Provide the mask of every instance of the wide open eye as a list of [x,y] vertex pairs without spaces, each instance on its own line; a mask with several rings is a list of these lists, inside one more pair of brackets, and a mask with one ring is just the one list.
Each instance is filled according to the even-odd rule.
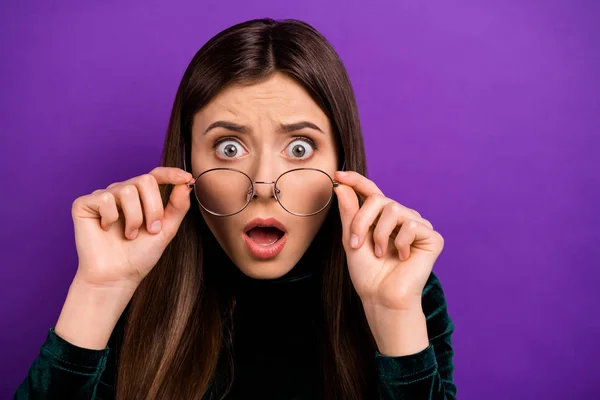
[[232,139],[226,139],[219,141],[213,146],[220,158],[231,159],[238,158],[243,155],[244,155],[245,151],[244,147],[236,140]]
[[316,146],[313,141],[307,138],[298,138],[290,143],[286,149],[286,154],[292,158],[303,159],[307,159],[311,157],[312,153],[316,150]]

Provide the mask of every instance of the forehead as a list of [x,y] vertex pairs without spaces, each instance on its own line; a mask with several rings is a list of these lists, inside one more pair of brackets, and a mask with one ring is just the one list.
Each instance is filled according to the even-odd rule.
[[215,98],[196,114],[194,121],[194,126],[207,126],[218,119],[225,119],[250,125],[259,123],[272,122],[285,124],[297,122],[299,120],[308,120],[318,125],[324,130],[330,131],[329,119],[304,88],[294,80],[286,75],[277,72],[265,80],[254,84],[236,84],[225,88]]

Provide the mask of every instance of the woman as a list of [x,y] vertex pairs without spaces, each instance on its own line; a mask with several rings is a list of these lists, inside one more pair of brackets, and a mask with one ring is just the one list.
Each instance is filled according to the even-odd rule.
[[443,292],[431,268],[443,248],[443,239],[419,213],[385,197],[374,183],[365,177],[365,153],[353,91],[342,63],[327,41],[308,24],[292,20],[277,22],[269,19],[244,22],[219,33],[200,49],[185,72],[175,98],[160,168],[74,200],[72,211],[79,265],[57,324],[50,333],[14,398],[77,399],[376,399],[454,399],[452,331]]

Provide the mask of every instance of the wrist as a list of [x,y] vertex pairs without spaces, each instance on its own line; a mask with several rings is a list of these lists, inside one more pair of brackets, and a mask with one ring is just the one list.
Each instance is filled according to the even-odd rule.
[[71,286],[75,285],[86,289],[87,290],[94,291],[98,293],[105,293],[110,292],[119,294],[134,293],[141,282],[126,279],[103,282],[99,282],[92,277],[94,276],[85,276],[90,274],[82,271],[79,267],[72,281]]
[[133,285],[115,285],[105,286],[91,285],[75,277],[71,284],[64,304],[54,330],[63,339],[79,347],[100,350],[105,348],[118,320],[136,290]]
[[403,356],[415,354],[427,348],[429,344],[427,329],[426,318],[419,301],[409,308],[397,310],[375,305],[364,304],[365,312],[370,328],[380,353],[386,356]]

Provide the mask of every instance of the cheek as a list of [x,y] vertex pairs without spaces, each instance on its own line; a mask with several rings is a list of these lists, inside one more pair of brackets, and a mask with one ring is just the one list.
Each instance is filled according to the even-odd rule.
[[202,214],[205,221],[207,225],[221,246],[226,251],[230,249],[232,243],[235,239],[232,234],[237,231],[235,229],[235,224],[231,217],[225,218],[217,217],[206,212],[207,211],[201,210]]
[[195,177],[201,172],[206,170],[210,168],[214,162],[215,158],[213,155],[212,142],[206,139],[201,140],[197,140],[192,144],[191,155],[191,159],[192,173]]
[[294,229],[294,240],[297,240],[298,247],[303,247],[308,248],[308,247],[314,238],[321,227],[328,213],[330,206],[324,210],[320,213],[314,216],[308,217],[297,217],[301,218],[295,226]]

